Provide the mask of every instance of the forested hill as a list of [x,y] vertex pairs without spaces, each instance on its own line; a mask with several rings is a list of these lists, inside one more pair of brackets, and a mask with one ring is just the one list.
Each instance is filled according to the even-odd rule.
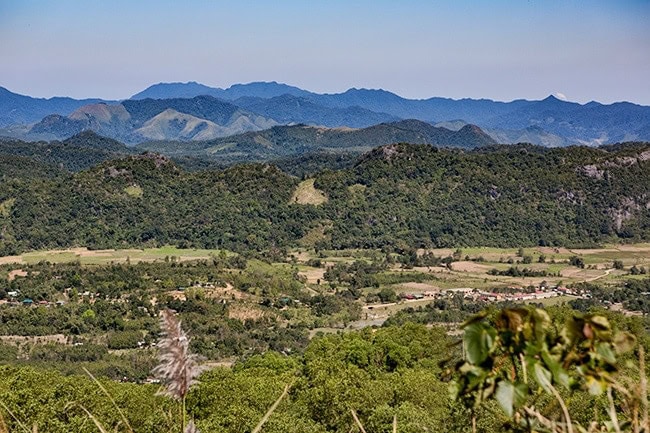
[[532,146],[497,146],[471,151],[438,149],[425,145],[394,144],[378,148],[360,158],[354,167],[316,173],[312,184],[325,195],[321,204],[294,191],[309,191],[311,180],[303,182],[268,164],[237,165],[222,171],[186,172],[164,156],[148,154],[107,161],[82,172],[60,176],[28,174],[23,171],[4,173],[0,181],[0,254],[6,255],[26,250],[75,246],[102,248],[171,244],[186,246],[263,250],[300,244],[319,247],[407,247],[484,245],[489,246],[563,245],[570,246],[617,240],[650,240],[650,144],[627,144],[598,149],[579,147],[548,149]]
[[171,156],[187,156],[220,161],[267,161],[279,158],[284,158],[318,151],[363,153],[379,146],[399,142],[403,142],[470,149],[477,147],[497,144],[494,140],[479,128],[473,125],[467,125],[455,131],[440,127],[435,127],[428,123],[416,120],[404,120],[396,122],[384,123],[360,129],[315,127],[306,125],[276,126],[265,130],[245,133],[212,140],[192,142],[164,141],[154,141],[141,143],[135,147],[142,150],[162,153]]

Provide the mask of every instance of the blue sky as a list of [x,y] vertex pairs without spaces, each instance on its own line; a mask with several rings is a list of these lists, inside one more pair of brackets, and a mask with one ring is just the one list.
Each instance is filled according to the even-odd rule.
[[583,0],[387,1],[381,0],[227,1],[93,0],[73,1],[0,0],[0,85],[16,92],[41,97],[58,95],[123,99],[156,82],[195,81],[217,87],[254,81],[280,81],[318,92],[340,92],[352,87],[383,88],[413,99],[440,96],[456,98],[541,99],[555,92],[582,103],[594,100],[606,103],[623,100],[650,105],[650,0]]

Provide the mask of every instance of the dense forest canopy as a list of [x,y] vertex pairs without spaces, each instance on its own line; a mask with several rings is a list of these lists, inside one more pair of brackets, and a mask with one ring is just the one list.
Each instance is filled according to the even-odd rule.
[[[56,175],[55,170],[24,171],[6,170],[0,183],[0,254],[11,254],[27,250],[76,246],[111,248],[171,244],[192,247],[262,250],[296,245],[307,238],[316,248],[377,247],[445,247],[471,245],[498,246],[552,245],[577,246],[609,241],[650,240],[650,145],[630,144],[599,148],[576,147],[549,149],[528,145],[490,147],[473,151],[439,149],[426,145],[395,144],[378,148],[362,156],[353,167],[316,172],[313,185],[327,197],[322,205],[304,204],[291,198],[301,181],[270,164],[241,164],[221,170],[186,171],[165,157],[147,154],[106,161],[79,173]],[[289,171],[295,171],[290,160],[279,164]]]

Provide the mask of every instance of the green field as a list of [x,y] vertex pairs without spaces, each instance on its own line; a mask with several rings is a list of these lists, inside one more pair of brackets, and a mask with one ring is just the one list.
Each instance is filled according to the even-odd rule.
[[[515,248],[464,248],[460,249],[461,261],[454,262],[452,269],[436,268],[415,269],[416,273],[426,273],[431,275],[431,285],[439,289],[471,287],[484,289],[506,285],[537,285],[543,281],[553,284],[566,284],[597,280],[602,283],[614,283],[630,276],[628,271],[631,266],[644,267],[650,271],[650,244],[607,245],[599,249],[568,249],[542,247],[524,249],[524,255],[532,256],[531,264],[517,263],[523,261]],[[193,249],[181,249],[174,246],[165,246],[158,248],[114,250],[90,250],[83,248],[31,252],[16,256],[0,257],[0,264],[11,263],[23,263],[30,264],[45,261],[56,263],[78,262],[85,265],[148,261],[208,259],[214,255],[223,254],[223,250]],[[314,268],[304,265],[308,260],[318,258],[327,266],[336,263],[351,263],[357,260],[370,261],[383,257],[382,252],[371,250],[357,250],[323,251],[318,255],[312,250],[296,249],[290,253],[303,274],[309,274]],[[505,270],[512,266],[547,271],[550,275],[546,277],[520,277],[492,276],[487,273],[490,269]],[[573,255],[584,259],[585,269],[569,265],[568,261]],[[427,250],[440,257],[452,254],[452,249]],[[625,270],[612,270],[614,260],[621,260]],[[403,272],[398,265],[394,265],[390,272]],[[541,255],[545,257],[545,263],[538,263]]]

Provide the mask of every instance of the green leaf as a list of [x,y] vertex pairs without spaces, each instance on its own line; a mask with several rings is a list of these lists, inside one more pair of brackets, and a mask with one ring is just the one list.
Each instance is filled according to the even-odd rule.
[[534,341],[534,345],[538,348],[544,347],[545,343],[545,337],[547,332],[550,327],[551,323],[551,319],[547,312],[541,309],[534,309],[533,312],[532,319],[529,323],[533,335],[526,337],[529,339]]
[[609,364],[613,366],[616,362],[615,354],[608,343],[599,343],[596,347],[596,351],[599,357]]
[[495,397],[497,401],[508,417],[512,417],[514,415],[515,409],[521,406],[525,402],[528,392],[528,387],[524,384],[518,384],[516,385],[511,382],[505,380],[499,382],[496,390]]
[[494,332],[490,332],[486,326],[480,323],[473,323],[468,326],[465,329],[463,340],[464,342],[467,358],[471,364],[482,364],[487,358],[494,343]]
[[448,391],[450,399],[453,401],[457,400],[461,392],[461,388],[462,388],[460,384],[456,382],[450,382],[448,386]]
[[551,355],[547,350],[542,353],[542,358],[544,362],[549,369],[555,382],[560,384],[568,389],[570,386],[570,378],[567,371],[565,370],[557,359]]
[[538,383],[546,392],[551,393],[551,386],[552,388],[551,379],[552,376],[550,371],[545,368],[539,362],[534,364],[534,374],[535,378]]
[[611,329],[608,319],[606,317],[597,315],[592,315],[594,316],[588,316],[588,320],[598,329],[603,331],[607,331]]

